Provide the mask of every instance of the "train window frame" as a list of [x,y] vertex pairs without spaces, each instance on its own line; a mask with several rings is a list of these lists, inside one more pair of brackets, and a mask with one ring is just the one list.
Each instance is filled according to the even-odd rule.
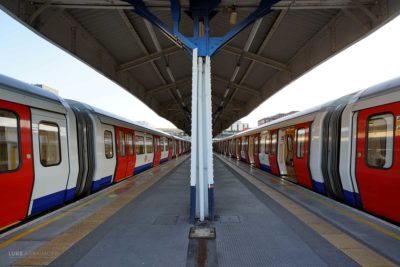
[[260,140],[258,135],[257,135],[253,137],[253,153],[258,154],[260,153],[259,148],[259,142]]
[[[296,129],[296,158],[299,159],[303,159],[305,155],[306,148],[305,143],[306,145],[306,128],[303,127],[301,128]],[[303,155],[299,156],[299,148],[301,148],[299,145],[299,133],[300,131],[304,131],[304,140],[302,141],[303,147],[302,145],[302,154]]]
[[[149,136],[151,135],[147,136],[146,135],[145,140],[146,154],[151,154],[155,153],[154,143],[154,139],[153,136]],[[151,152],[148,152],[148,146],[147,141],[150,140],[151,140],[151,144],[152,150]]]
[[[38,124],[38,138],[39,152],[39,156],[41,164],[44,167],[51,167],[60,165],[62,161],[61,144],[60,132],[60,128],[58,124],[56,122],[46,121],[40,121]],[[58,131],[57,130],[58,142],[58,147],[59,159],[58,163],[46,165],[43,163],[41,155],[42,155],[41,143],[40,138],[40,125],[43,124],[49,124],[52,126],[56,126]]]
[[18,113],[13,110],[5,109],[1,108],[0,111],[5,111],[10,113],[14,115],[16,120],[17,125],[16,129],[17,131],[18,155],[18,166],[14,169],[5,171],[1,171],[0,169],[0,174],[5,174],[14,172],[18,172],[21,168],[22,164],[22,150],[21,141],[20,118],[18,114]]
[[[126,157],[126,145],[125,136],[125,132],[121,130],[118,134],[118,138],[119,142],[118,141],[119,155],[121,157]],[[121,144],[123,141],[123,146],[121,146]],[[121,139],[121,134],[123,135]],[[123,150],[123,154],[122,152]]]
[[[271,147],[270,151],[270,155],[277,155],[278,138],[278,132],[275,132],[271,134],[271,141],[270,145]],[[275,144],[273,147],[274,134],[276,138],[275,139]]]
[[[365,138],[364,159],[364,164],[370,168],[384,170],[389,170],[393,167],[394,159],[394,154],[395,132],[395,117],[393,113],[391,112],[383,112],[381,113],[370,114],[366,119]],[[391,133],[391,149],[392,153],[390,155],[390,165],[386,167],[382,167],[369,164],[368,158],[369,146],[368,142],[370,133],[369,132],[369,121],[375,117],[377,117],[381,116],[381,117],[377,119],[384,119],[384,115],[389,115],[392,120],[391,127],[392,125],[392,131],[386,131]],[[387,143],[387,139],[386,138],[386,143]],[[387,122],[386,120],[385,118],[385,122]],[[386,161],[385,164],[386,166]],[[387,148],[387,144],[386,145]]]
[[[135,149],[133,135],[135,135],[131,132],[129,132],[125,134],[126,138],[126,144],[128,147],[128,155],[130,156],[134,156],[135,154]],[[129,144],[128,140],[128,136],[132,137],[131,138],[131,144]]]
[[[142,135],[136,135],[135,133],[135,141],[136,155],[144,155],[146,154],[145,147],[145,137]],[[138,139],[141,139],[142,143],[141,146],[142,144],[143,149],[143,153],[138,153],[140,152],[138,148],[141,147],[137,145]]]
[[272,138],[272,134],[269,132],[268,131],[265,135],[265,154],[271,154],[271,148]]
[[[104,140],[104,145],[105,155],[106,159],[112,159],[114,156],[113,139],[113,136],[112,131],[108,130],[105,130],[103,134]],[[108,133],[109,133],[111,137],[111,156],[108,156],[107,154],[106,143],[105,139],[106,141],[106,137],[105,134]]]

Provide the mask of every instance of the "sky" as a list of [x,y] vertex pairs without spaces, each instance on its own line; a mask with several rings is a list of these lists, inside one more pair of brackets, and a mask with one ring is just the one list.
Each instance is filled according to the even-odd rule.
[[[67,53],[40,37],[0,10],[0,73],[26,82],[44,84],[58,90],[61,97],[81,101],[135,121],[148,121],[153,127],[162,128],[170,128],[175,127],[172,123],[159,116],[139,100],[119,86]],[[300,111],[387,80],[400,75],[400,30],[400,16],[387,24],[364,39],[332,58],[323,63],[287,86],[263,103],[240,121],[249,123],[250,127],[255,127],[259,119],[279,113],[295,110]]]

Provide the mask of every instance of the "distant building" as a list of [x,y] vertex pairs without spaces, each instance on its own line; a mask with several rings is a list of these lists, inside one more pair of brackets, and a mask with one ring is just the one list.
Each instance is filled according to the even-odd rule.
[[299,111],[290,111],[292,112],[284,113],[279,113],[275,115],[258,120],[258,126],[260,126],[261,125],[277,119],[290,115],[295,113]]
[[179,129],[175,128],[156,128],[159,130],[170,134],[174,136],[183,137],[187,137],[187,134],[183,131]]
[[55,94],[58,95],[59,95],[59,91],[56,89],[46,85],[42,84],[34,84],[34,86],[39,87],[45,90]]
[[235,132],[240,132],[244,130],[249,129],[249,124],[247,123],[243,123],[240,121],[238,121],[234,123],[227,129],[224,131]]

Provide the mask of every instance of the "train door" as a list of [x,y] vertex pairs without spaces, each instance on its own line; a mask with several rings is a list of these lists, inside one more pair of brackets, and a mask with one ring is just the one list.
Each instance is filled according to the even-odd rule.
[[141,132],[137,132],[136,130],[135,135],[135,147],[136,161],[135,165],[134,174],[137,174],[145,170],[146,159],[145,146],[145,134]]
[[362,204],[365,210],[396,221],[400,221],[400,181],[399,177],[400,169],[400,105],[397,103],[380,106],[360,111],[358,115],[357,143],[356,148],[356,177]]
[[248,154],[247,152],[248,161],[250,164],[254,164],[254,138],[255,137],[251,136],[246,137],[248,138]]
[[260,143],[259,146],[259,151],[260,151],[259,155],[259,159],[260,169],[270,172],[271,172],[271,166],[270,168],[269,158],[271,138],[270,133],[267,131],[263,131],[259,136]]
[[145,161],[146,169],[151,168],[153,163],[154,157],[154,147],[153,136],[149,134],[146,134],[145,142],[146,144],[146,154]]
[[168,160],[172,160],[173,156],[173,143],[172,145],[173,140],[172,139],[168,139]]
[[115,176],[115,181],[118,182],[122,180],[126,177],[126,172],[128,164],[129,158],[128,160],[126,145],[126,136],[124,129],[119,127],[116,127],[116,136],[117,156],[117,164]]
[[240,160],[241,156],[241,151],[242,145],[241,138],[237,138],[239,139],[236,139],[236,159]]
[[154,141],[154,153],[153,166],[158,166],[160,164],[162,149],[160,143],[160,137],[158,136],[154,136],[153,143]]
[[270,150],[269,148],[270,153],[269,154],[269,158],[270,166],[272,174],[279,176],[280,174],[277,158],[277,154],[278,136],[278,130],[272,130],[271,133]]
[[69,175],[69,163],[67,138],[66,119],[64,115],[41,110],[31,109],[32,117],[32,133],[34,161],[35,181],[31,199],[30,214],[36,214],[63,203],[67,195],[66,191]]
[[248,137],[242,137],[242,143],[241,141],[242,147],[240,156],[242,161],[244,161],[248,163],[249,162],[248,157]]
[[32,150],[31,123],[29,107],[0,100],[0,193],[0,201],[1,205],[0,212],[0,229],[10,226],[26,218],[28,212],[29,204],[34,180]]
[[256,134],[255,136],[254,134],[254,145],[253,152],[254,166],[257,166],[255,167],[260,168],[260,160],[259,156],[260,152],[260,134]]
[[136,161],[136,157],[134,143],[134,131],[132,130],[126,130],[125,133],[126,139],[127,153],[127,163],[126,172],[125,176],[128,177],[133,175],[134,173],[134,169]]
[[309,169],[309,143],[310,123],[306,123],[302,124],[296,125],[295,142],[296,143],[294,157],[294,170],[295,174],[298,184],[306,187],[312,190],[312,181]]

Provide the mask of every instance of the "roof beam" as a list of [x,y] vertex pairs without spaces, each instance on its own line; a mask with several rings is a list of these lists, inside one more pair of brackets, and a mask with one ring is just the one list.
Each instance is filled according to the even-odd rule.
[[161,51],[146,55],[146,56],[132,60],[128,62],[124,63],[119,66],[118,71],[121,72],[127,71],[131,69],[136,68],[144,64],[149,63],[156,60],[161,58],[163,56],[171,55],[180,51],[182,49],[177,46],[171,46]]
[[150,94],[154,94],[168,89],[175,88],[180,85],[190,82],[193,79],[190,77],[182,79],[171,83],[163,85],[163,86],[158,87],[147,90],[147,93]]
[[256,96],[261,96],[260,92],[258,90],[242,85],[238,84],[219,76],[213,75],[212,74],[212,79],[216,80],[217,81],[222,82],[226,84],[232,89],[238,89],[249,94]]
[[[320,0],[298,1],[291,5],[292,0],[282,0],[270,8],[274,10],[280,10],[287,9],[290,5],[292,10],[321,9],[357,9],[360,7],[358,3],[333,0]],[[113,4],[108,1],[81,1],[59,0],[50,4],[54,7],[69,9],[99,9],[122,10],[132,10],[135,8],[123,1],[113,1]],[[144,1],[147,7],[156,10],[170,10],[170,1]],[[235,4],[236,8],[242,10],[247,10],[256,8],[259,5],[249,3],[237,1]],[[38,4],[43,4],[48,0],[32,0],[33,3]],[[189,5],[182,5],[182,9],[187,9]],[[220,10],[226,7],[222,6],[215,10]],[[360,5],[368,5],[362,3]]]
[[286,65],[282,63],[251,52],[247,51],[243,51],[242,49],[227,45],[223,48],[221,50],[226,53],[229,53],[234,55],[244,57],[242,58],[248,59],[256,63],[262,64],[268,67],[278,70],[286,70],[288,69],[287,65]]

